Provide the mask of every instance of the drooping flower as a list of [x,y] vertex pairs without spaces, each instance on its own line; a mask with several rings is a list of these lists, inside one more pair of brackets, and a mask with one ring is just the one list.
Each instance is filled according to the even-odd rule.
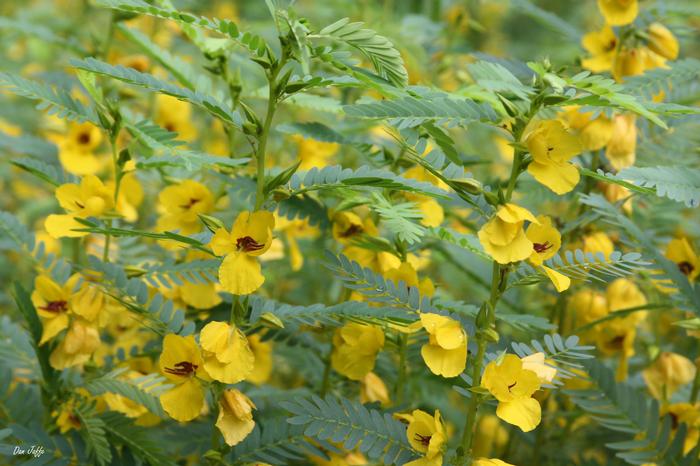
[[333,338],[333,350],[331,354],[331,363],[334,370],[352,380],[360,380],[373,370],[378,352],[383,348],[385,340],[384,334],[381,328],[369,324],[349,323],[335,331]]
[[488,364],[482,377],[481,384],[499,401],[496,413],[499,418],[510,424],[518,426],[524,432],[528,432],[534,429],[541,421],[541,408],[539,402],[531,396],[539,389],[541,384],[539,376],[531,370],[524,369],[522,360],[515,355],[507,354],[501,359],[496,359]]
[[420,317],[422,326],[429,333],[429,342],[422,346],[421,354],[427,366],[434,374],[449,378],[458,376],[464,369],[466,365],[467,349],[467,335],[459,322],[449,317],[428,313],[421,313]]
[[528,166],[528,171],[536,180],[550,189],[557,194],[564,194],[573,190],[580,178],[578,170],[569,160],[582,152],[583,148],[579,138],[567,129],[560,120],[542,120],[530,123],[523,133],[523,139],[533,159]]
[[607,23],[612,26],[621,26],[632,23],[638,15],[638,0],[598,0],[598,6]]
[[588,51],[591,57],[582,59],[582,67],[593,72],[598,73],[611,70],[613,63],[617,46],[618,40],[613,30],[609,25],[605,25],[601,30],[590,32],[584,35],[582,41],[583,47]]
[[249,345],[254,357],[254,365],[251,373],[246,377],[246,381],[258,385],[266,383],[269,379],[272,372],[272,364],[273,366],[272,355],[273,348],[271,341],[262,341],[261,334],[254,334],[247,337]]
[[502,449],[507,444],[509,437],[509,432],[500,421],[498,417],[492,414],[484,414],[478,421],[474,436],[472,451],[474,456],[479,457],[484,457],[489,456]]
[[541,215],[537,217],[538,223],[531,223],[526,230],[526,235],[533,245],[532,253],[528,260],[534,265],[540,267],[550,279],[559,293],[564,291],[570,287],[570,279],[566,276],[543,264],[544,261],[549,259],[557,253],[561,246],[561,235],[557,229],[553,227],[551,218],[546,216]]
[[84,176],[79,185],[71,183],[61,185],[56,189],[55,194],[59,204],[68,213],[64,215],[53,214],[48,216],[45,222],[45,227],[48,233],[54,238],[69,237],[79,237],[88,235],[90,233],[74,231],[85,227],[74,219],[76,218],[99,217],[108,211],[114,206],[113,199],[113,193],[104,185],[100,179],[93,175]]
[[72,321],[68,330],[61,341],[52,352],[49,358],[50,365],[57,370],[62,370],[71,367],[81,365],[88,361],[100,345],[100,339],[99,332],[96,325],[81,318],[75,318]]
[[204,391],[197,376],[206,376],[200,351],[192,335],[185,337],[173,334],[167,334],[163,340],[163,349],[159,361],[160,372],[175,386],[160,395],[161,406],[172,418],[181,422],[187,422],[197,417],[201,412],[204,406]]
[[694,363],[682,355],[670,352],[662,352],[651,366],[645,369],[642,373],[644,379],[650,392],[655,398],[663,400],[669,400],[679,387],[689,383],[695,378],[696,368]]
[[398,267],[387,270],[384,274],[385,277],[393,281],[397,284],[401,282],[405,283],[407,287],[417,287],[421,296],[432,296],[435,292],[435,287],[431,279],[427,277],[419,279],[417,272],[413,265],[409,262],[402,262]]
[[368,372],[361,381],[360,400],[362,404],[378,402],[383,406],[387,406],[390,402],[389,392],[384,382],[378,375],[373,372]]
[[562,120],[566,122],[571,130],[573,130],[579,138],[582,145],[583,150],[590,151],[600,150],[607,145],[613,135],[614,126],[612,120],[602,113],[594,117],[594,112],[582,112],[579,106],[567,106],[565,111],[559,114]]
[[421,410],[415,410],[409,415],[404,415],[400,417],[409,421],[407,432],[407,438],[412,448],[416,451],[424,455],[423,457],[405,464],[405,466],[441,466],[443,463],[443,452],[447,442],[447,434],[439,410],[436,410],[433,416]]
[[614,251],[614,245],[607,233],[600,231],[587,234],[583,238],[583,251],[586,253],[590,253],[594,254],[601,253],[607,259]]
[[272,213],[267,211],[260,211],[252,212],[244,211],[239,214],[230,232],[223,228],[217,229],[210,243],[213,251],[216,255],[225,257],[219,269],[219,280],[224,290],[237,295],[244,295],[252,293],[258,289],[265,281],[258,258],[268,250],[272,242],[272,231],[274,227],[274,217]]
[[691,246],[687,238],[684,237],[671,240],[667,246],[665,255],[668,259],[677,264],[679,270],[683,274],[691,281],[695,280],[700,274],[700,259]]
[[636,116],[632,114],[616,115],[613,120],[614,124],[613,130],[613,134],[606,148],[606,157],[615,170],[619,170],[633,165],[635,161],[637,132],[636,125]]
[[657,22],[656,22],[649,25],[646,32],[649,39],[647,43],[648,48],[653,52],[662,57],[669,60],[675,60],[679,54],[679,43],[675,36],[663,25]]
[[242,441],[251,433],[255,426],[252,412],[256,408],[252,401],[245,395],[239,391],[234,389],[230,389],[223,392],[219,405],[220,409],[216,424],[216,426],[222,434],[227,445],[232,446],[236,445]]
[[184,180],[177,184],[171,185],[162,190],[158,196],[160,217],[158,219],[156,227],[157,231],[177,231],[183,235],[189,235],[203,230],[198,214],[209,214],[214,208],[214,197],[208,188],[203,184],[193,180]]
[[535,223],[539,223],[534,215],[527,210],[514,204],[510,203],[500,207],[495,216],[479,230],[478,237],[485,251],[496,261],[501,264],[516,262],[529,258],[532,254],[533,244],[527,237],[523,227],[525,220]]
[[310,225],[307,219],[298,219],[290,220],[284,217],[276,216],[275,221],[275,229],[284,233],[284,237],[286,241],[286,251],[289,258],[290,266],[293,271],[298,271],[303,267],[304,259],[298,243],[298,239],[315,238],[321,233],[318,228]]
[[226,384],[234,384],[246,379],[253,370],[254,362],[254,356],[251,350],[246,337],[241,330],[224,322],[209,322],[202,330],[200,334],[200,342],[202,349],[203,366],[207,374],[212,378]]
[[340,146],[336,143],[319,141],[311,138],[306,138],[300,135],[294,135],[293,138],[297,145],[298,151],[297,156],[301,162],[299,166],[298,170],[305,171],[315,168],[322,168],[328,166],[335,155],[338,151]]
[[[428,227],[438,227],[444,221],[444,210],[437,200],[430,196],[419,194],[407,193],[406,198],[410,201],[415,202],[418,209],[424,216],[421,220],[421,224]],[[448,189],[445,183],[421,166],[416,166],[403,173],[404,177],[413,179],[429,183],[444,189]]]

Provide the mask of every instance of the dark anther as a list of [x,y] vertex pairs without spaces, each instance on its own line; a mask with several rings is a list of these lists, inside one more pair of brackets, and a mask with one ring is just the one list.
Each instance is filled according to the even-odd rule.
[[510,391],[511,389],[517,385],[517,381],[513,383],[508,386],[508,390]]
[[432,436],[425,436],[416,433],[415,436],[415,440],[416,440],[423,445],[427,447],[430,443]]
[[199,199],[191,198],[187,204],[179,206],[183,209],[188,209],[192,207],[200,201]]
[[360,233],[363,232],[363,227],[360,225],[353,224],[346,230],[340,233],[340,236],[344,238],[350,237]]
[[694,270],[695,269],[693,265],[686,261],[682,261],[677,264],[678,268],[684,275],[689,276]]
[[68,308],[66,301],[60,300],[62,301],[52,301],[43,306],[39,308],[43,310],[54,313],[65,312]]
[[91,140],[90,135],[89,133],[80,133],[78,137],[78,142],[83,145],[87,145],[90,141]]
[[237,238],[236,245],[237,250],[241,250],[245,252],[250,252],[260,250],[265,246],[260,244],[251,237],[250,236],[246,236],[241,238]]
[[533,247],[536,253],[541,253],[553,247],[554,246],[547,241],[544,243],[535,243],[534,242]]
[[198,366],[187,361],[182,361],[175,364],[174,368],[165,368],[164,371],[170,374],[184,376],[188,375],[195,372]]

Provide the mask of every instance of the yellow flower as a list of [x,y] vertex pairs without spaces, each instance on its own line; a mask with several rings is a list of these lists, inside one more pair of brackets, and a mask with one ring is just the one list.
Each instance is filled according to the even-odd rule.
[[100,344],[100,338],[98,330],[96,326],[80,318],[76,318],[72,322],[62,341],[59,344],[52,352],[49,358],[50,365],[57,370],[62,370],[71,367],[83,364],[88,361]]
[[236,445],[242,441],[251,433],[255,426],[252,411],[256,408],[252,401],[245,395],[237,390],[231,389],[223,392],[222,398],[219,403],[220,409],[216,425],[224,437],[226,444],[230,446]]
[[298,157],[301,163],[298,169],[301,171],[306,171],[312,168],[322,168],[329,165],[333,157],[337,153],[340,146],[336,143],[318,141],[310,138],[305,138],[299,134],[292,137],[297,144],[298,152]]
[[646,47],[640,47],[630,48],[623,45],[613,59],[612,75],[618,82],[622,82],[626,76],[634,76],[642,74],[647,70],[665,66],[665,59],[661,56],[655,53]]
[[546,363],[544,353],[538,352],[525,357],[521,358],[523,369],[532,371],[536,373],[542,383],[551,383],[556,376],[557,370],[551,365]]
[[[431,227],[438,227],[444,221],[444,210],[437,200],[429,196],[419,194],[407,193],[406,198],[411,201],[416,203],[418,209],[423,215],[421,222],[424,226]],[[441,180],[433,175],[421,166],[415,166],[403,173],[404,177],[430,183],[443,189],[448,188]]]
[[158,231],[177,231],[183,235],[189,235],[203,230],[198,214],[209,214],[214,209],[214,199],[212,194],[206,186],[194,180],[185,180],[177,184],[169,186],[162,190],[158,196],[160,216],[156,227]]
[[334,370],[352,380],[361,380],[373,369],[378,352],[383,348],[385,340],[384,334],[381,328],[372,325],[356,323],[349,323],[335,330],[333,338],[333,350],[331,356],[331,363]]
[[591,57],[582,60],[582,67],[596,73],[611,71],[617,45],[617,38],[613,30],[609,25],[605,25],[602,29],[588,33],[583,36],[582,43],[583,47],[590,53]]
[[551,280],[558,292],[562,292],[569,288],[571,282],[568,277],[548,267],[543,265],[544,261],[549,259],[557,253],[561,245],[561,236],[557,229],[553,227],[551,218],[546,216],[541,215],[537,217],[538,223],[531,223],[526,230],[526,235],[533,245],[533,249],[529,260],[533,265],[541,267],[544,272]]
[[[122,178],[118,197],[116,203],[115,209],[127,222],[135,222],[138,218],[138,209],[143,201],[144,195],[142,186],[134,172],[128,172]],[[113,192],[115,188],[115,181],[110,181],[106,186]]]
[[210,322],[200,331],[200,342],[202,349],[203,366],[207,374],[214,379],[227,384],[234,384],[246,379],[253,370],[254,362],[254,356],[249,346],[245,334],[239,329],[224,322]]
[[564,194],[573,190],[580,178],[578,170],[569,160],[582,152],[582,146],[579,138],[570,132],[560,120],[544,120],[531,123],[523,134],[523,139],[533,159],[528,166],[528,171],[536,180],[550,189],[557,194]]
[[443,452],[447,442],[447,434],[439,410],[436,410],[433,416],[421,410],[414,410],[411,415],[407,415],[401,416],[409,421],[407,432],[407,438],[412,448],[425,456],[405,464],[405,466],[442,466]]
[[405,283],[407,287],[417,287],[421,296],[432,296],[436,290],[431,279],[426,277],[421,280],[419,280],[417,272],[414,267],[410,262],[403,262],[396,268],[392,268],[384,272],[384,276],[397,284],[401,281]]
[[261,334],[254,334],[249,336],[248,337],[248,342],[254,357],[254,365],[252,371],[245,380],[256,385],[260,385],[265,383],[269,380],[272,370],[272,353],[273,349],[271,341],[261,341]]
[[578,106],[568,106],[565,111],[559,115],[578,136],[584,150],[589,151],[599,150],[606,146],[610,140],[613,134],[614,125],[612,120],[602,113],[593,118],[593,112],[582,112]]
[[[102,397],[110,410],[119,412],[130,418],[137,418],[148,413],[147,408],[143,405],[124,396],[109,392],[102,395]],[[127,380],[133,380],[141,376],[140,372],[132,371],[128,371],[123,378]],[[143,390],[148,391],[148,388],[140,387]]]
[[607,233],[600,231],[588,234],[583,237],[583,250],[584,252],[593,254],[600,253],[607,259],[614,251],[614,245]]
[[503,426],[497,416],[490,414],[485,414],[478,421],[473,444],[473,455],[477,457],[489,456],[496,451],[500,451],[508,442],[509,434],[508,430]]
[[223,228],[217,229],[210,243],[214,253],[219,256],[225,256],[219,269],[219,280],[224,290],[237,295],[244,295],[252,293],[262,286],[265,280],[261,270],[261,266],[257,258],[268,250],[272,242],[272,231],[274,227],[274,217],[272,213],[267,211],[257,211],[252,213],[245,211],[238,215],[230,232]]
[[288,256],[292,270],[296,271],[300,270],[304,263],[304,259],[298,244],[298,239],[305,238],[316,238],[320,232],[318,228],[310,225],[307,219],[302,219],[288,220],[288,218],[276,216],[275,221],[276,230],[283,232],[285,236]]
[[64,434],[73,429],[78,430],[81,428],[81,423],[79,418],[75,412],[75,402],[72,400],[64,403],[56,410],[52,412],[52,417],[56,418],[56,424],[61,434]]
[[662,352],[654,363],[643,371],[642,375],[652,396],[658,399],[668,400],[678,388],[690,382],[695,378],[696,368],[693,362],[682,355],[670,352]]
[[[636,284],[629,280],[624,278],[618,278],[609,285],[606,291],[606,296],[609,312],[612,312],[624,309],[643,306],[648,303],[643,293],[639,289]],[[644,319],[646,314],[645,312],[638,312],[630,316],[636,323]]]
[[192,141],[196,137],[197,131],[191,121],[191,107],[189,103],[179,100],[174,97],[162,94],[157,94],[156,99],[156,114],[154,119],[156,123],[169,131],[178,133],[178,139],[186,141]]
[[684,423],[687,427],[687,432],[683,447],[683,454],[687,455],[690,451],[696,447],[700,438],[700,405],[687,403],[675,403],[668,406],[660,412],[661,416],[669,414],[674,421],[672,429],[675,434],[679,425]]
[[69,237],[79,237],[88,235],[87,232],[72,231],[85,227],[74,219],[76,218],[99,217],[113,207],[113,193],[104,185],[100,179],[93,175],[84,176],[79,185],[71,183],[61,185],[56,189],[55,194],[59,204],[69,214],[63,215],[52,214],[48,216],[45,222],[45,227],[48,233],[54,238]]
[[695,280],[700,273],[700,259],[689,243],[687,238],[683,237],[684,238],[674,239],[669,242],[665,254],[668,259],[677,264],[679,270],[691,281]]
[[467,335],[459,322],[449,317],[442,316],[437,314],[421,313],[420,317],[422,326],[429,333],[429,342],[422,346],[421,354],[428,368],[435,374],[448,378],[457,376],[465,369],[467,353]]
[[606,22],[612,26],[620,26],[632,23],[637,16],[638,12],[638,0],[598,0],[598,7],[605,18]]
[[494,360],[487,365],[480,384],[489,391],[499,402],[496,413],[499,418],[510,424],[518,426],[523,432],[528,432],[534,429],[541,421],[541,408],[539,402],[531,396],[540,388],[541,381],[537,373],[523,368],[523,361],[518,357],[511,354],[505,354],[501,360]]
[[473,462],[473,466],[515,466],[513,465],[505,462],[499,459],[478,458]]
[[163,349],[159,361],[160,372],[175,386],[160,395],[161,406],[172,418],[181,422],[187,422],[197,417],[204,407],[204,392],[200,382],[196,376],[206,375],[204,371],[202,358],[193,336],[184,337],[173,334],[167,334],[163,340]]
[[672,33],[664,26],[657,22],[650,24],[646,32],[649,38],[647,45],[651,51],[669,60],[675,60],[679,54],[679,45],[678,41]]
[[61,163],[68,172],[79,176],[86,175],[93,175],[99,171],[103,164],[98,157],[94,154],[94,150],[99,146],[102,140],[102,135],[99,128],[88,122],[82,123],[70,123],[67,136],[58,137],[58,156]]
[[362,234],[372,235],[377,235],[378,231],[374,223],[370,218],[362,219],[356,214],[352,212],[345,211],[334,214],[332,218],[333,225],[332,230],[333,238],[344,244],[349,244],[354,239],[358,237]]
[[636,116],[631,113],[626,115],[615,115],[613,122],[614,122],[613,135],[608,144],[606,150],[606,157],[615,170],[619,170],[633,165],[635,161],[636,143],[637,135],[636,120]]
[[532,254],[533,244],[527,237],[523,229],[524,221],[527,220],[534,223],[538,223],[534,215],[527,210],[514,204],[510,203],[500,207],[495,216],[479,230],[478,235],[480,242],[488,254],[501,265],[528,259]]
[[74,274],[65,284],[60,285],[55,282],[47,275],[40,275],[35,278],[35,285],[31,297],[32,302],[42,322],[43,330],[41,339],[39,344],[42,345],[54,337],[60,332],[68,327],[69,323],[69,313],[74,289],[77,284],[79,276]]
[[378,375],[373,372],[368,372],[361,381],[360,400],[362,404],[378,402],[383,406],[389,405],[390,399],[388,390],[382,379]]

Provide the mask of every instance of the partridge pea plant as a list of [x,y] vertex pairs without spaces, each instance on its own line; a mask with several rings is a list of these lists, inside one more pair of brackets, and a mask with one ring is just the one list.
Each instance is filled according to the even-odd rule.
[[7,0],[0,5],[0,285],[0,451],[4,464],[107,465],[381,465],[413,466],[700,465],[699,330],[700,143],[698,6],[692,2],[604,0],[586,2],[465,0],[390,1]]

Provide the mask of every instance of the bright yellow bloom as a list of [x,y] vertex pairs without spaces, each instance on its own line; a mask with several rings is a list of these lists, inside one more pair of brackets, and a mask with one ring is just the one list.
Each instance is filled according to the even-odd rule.
[[646,47],[640,47],[630,48],[623,45],[614,58],[612,70],[612,75],[618,82],[622,82],[626,76],[634,76],[642,74],[647,70],[665,66],[665,59],[661,56],[655,53]]
[[547,364],[545,360],[545,354],[541,352],[538,352],[522,358],[523,369],[532,371],[536,373],[542,383],[551,383],[556,376],[557,370],[551,364]]
[[530,123],[524,132],[523,139],[533,159],[528,166],[528,171],[537,181],[546,186],[557,194],[564,194],[573,190],[580,178],[578,170],[569,160],[582,152],[583,148],[580,139],[569,131],[560,120],[543,120]]
[[368,217],[363,220],[355,212],[343,211],[333,215],[332,220],[333,224],[332,229],[333,238],[343,244],[350,244],[352,240],[357,238],[362,234],[367,234],[371,236],[377,235],[378,231],[373,221]]
[[421,280],[419,280],[417,272],[410,262],[402,262],[399,267],[390,269],[384,272],[384,276],[397,284],[402,281],[409,287],[417,287],[421,296],[431,296],[434,294],[435,290],[434,284],[430,278],[426,277]]
[[59,344],[52,352],[49,358],[50,365],[57,370],[62,370],[71,367],[81,365],[87,362],[100,345],[100,338],[98,330],[95,325],[80,318],[75,318],[72,322],[62,341]]
[[700,438],[700,405],[697,403],[693,404],[687,403],[674,403],[662,409],[661,416],[669,414],[674,421],[672,428],[673,436],[680,424],[685,424],[687,428],[687,432],[683,447],[683,454],[687,455],[690,451],[696,447]]
[[421,410],[414,410],[411,414],[402,416],[403,418],[408,420],[407,437],[412,448],[425,456],[405,464],[405,466],[441,466],[443,463],[443,451],[447,443],[447,434],[439,410],[436,410],[433,416]]
[[568,125],[578,136],[582,145],[583,150],[590,151],[600,150],[607,145],[613,135],[614,124],[612,120],[602,113],[593,118],[594,112],[581,112],[579,106],[570,106],[565,108],[565,111],[559,114],[560,118],[568,124]]
[[191,121],[191,105],[174,97],[162,94],[156,94],[156,114],[154,119],[156,123],[169,131],[178,133],[178,139],[186,141],[192,141],[196,137],[197,131]]
[[262,286],[265,280],[261,270],[261,266],[257,258],[263,254],[269,249],[272,242],[272,232],[275,223],[273,213],[266,211],[257,211],[252,213],[245,211],[239,214],[230,232],[223,228],[217,229],[210,243],[213,251],[216,255],[225,257],[219,269],[219,280],[224,290],[236,295],[244,295],[252,293]]
[[[407,193],[405,196],[410,201],[415,202],[418,209],[423,215],[421,222],[424,226],[431,227],[438,227],[444,221],[444,210],[437,200],[429,196],[420,194]],[[441,180],[433,175],[421,166],[415,166],[403,173],[404,177],[430,183],[443,189],[448,188]]]
[[538,223],[531,223],[526,231],[526,235],[533,245],[533,249],[529,261],[534,265],[540,267],[551,280],[558,292],[562,292],[569,288],[571,282],[568,277],[548,267],[543,265],[544,261],[549,259],[557,253],[561,246],[561,236],[557,229],[553,227],[551,218],[546,216],[541,215],[537,217]]
[[297,143],[298,151],[297,155],[301,163],[298,170],[302,171],[306,171],[312,168],[322,168],[328,166],[338,151],[340,146],[336,143],[324,142],[309,138],[305,138],[300,135],[293,135],[293,139]]
[[584,35],[582,41],[583,47],[590,53],[591,57],[582,60],[582,67],[596,73],[611,71],[617,45],[617,38],[613,30],[609,25],[605,25],[601,30],[590,32]]
[[534,429],[541,421],[541,408],[539,402],[531,396],[540,388],[541,383],[538,374],[530,370],[523,368],[523,361],[515,355],[507,354],[500,360],[494,360],[487,365],[480,384],[489,391],[499,402],[496,413],[499,418],[510,424],[518,426],[524,432],[528,432]]
[[80,420],[75,412],[75,402],[72,400],[64,403],[56,410],[52,412],[52,417],[56,418],[56,424],[61,434],[64,434],[73,429],[78,430],[81,428],[81,424]]
[[45,222],[45,227],[48,233],[54,238],[69,237],[79,237],[89,235],[85,232],[72,231],[85,227],[74,219],[77,218],[86,218],[91,216],[98,217],[102,215],[113,207],[113,192],[106,187],[99,178],[93,175],[84,176],[79,185],[71,183],[61,185],[56,189],[55,194],[60,206],[67,211],[66,215],[53,214],[48,216]]
[[615,170],[619,170],[633,165],[635,160],[637,132],[636,123],[636,116],[631,113],[626,115],[615,115],[613,122],[614,122],[613,135],[606,149],[606,157]]
[[204,407],[204,391],[197,376],[206,376],[200,351],[192,335],[185,337],[173,334],[167,334],[163,340],[163,349],[159,361],[160,372],[175,386],[160,395],[161,406],[172,418],[181,422],[187,422],[197,417]]
[[466,365],[467,349],[467,335],[459,322],[449,317],[427,313],[421,313],[420,317],[422,326],[429,333],[429,342],[422,346],[421,354],[427,366],[434,374],[449,378],[458,376],[464,369]]
[[505,462],[499,459],[478,458],[473,462],[473,466],[515,466],[513,465]]
[[378,375],[373,372],[368,372],[361,381],[360,400],[362,404],[378,402],[383,406],[387,406],[390,402],[389,392],[384,382]]
[[69,313],[74,289],[79,279],[79,275],[73,275],[65,284],[60,285],[55,282],[47,275],[40,275],[35,278],[34,290],[30,298],[42,322],[43,330],[42,336],[39,344],[42,345],[54,337],[60,332],[68,327],[69,323]]
[[272,372],[272,351],[273,349],[271,341],[262,341],[260,334],[255,334],[248,336],[248,342],[254,357],[254,365],[251,373],[246,378],[247,381],[256,385],[260,385],[266,383],[269,379]]
[[194,180],[185,180],[177,184],[169,186],[162,190],[158,196],[159,204],[158,208],[160,215],[156,227],[157,231],[177,231],[183,235],[189,235],[203,230],[198,214],[209,214],[214,209],[214,197],[206,186]]
[[647,33],[649,37],[647,47],[653,52],[669,60],[675,60],[679,54],[679,45],[678,41],[672,33],[664,26],[657,22],[648,26]]
[[665,254],[668,259],[677,264],[679,270],[691,281],[695,280],[700,273],[700,259],[691,246],[687,238],[683,237],[681,238],[671,240],[668,245]]
[[79,176],[86,175],[93,175],[97,173],[103,165],[100,159],[96,156],[94,152],[101,143],[102,139],[102,135],[99,128],[88,122],[82,123],[73,123],[69,124],[67,135],[58,137],[58,156],[61,163],[68,172]]
[[614,244],[606,232],[598,231],[585,235],[583,238],[583,252],[595,254],[600,253],[607,259],[614,251]]
[[643,377],[651,394],[657,399],[668,400],[678,388],[691,382],[695,378],[696,368],[694,363],[690,360],[682,355],[670,352],[662,352],[653,364],[642,372]]
[[372,325],[356,323],[349,323],[335,330],[333,338],[333,350],[331,354],[331,363],[334,370],[352,380],[362,380],[369,372],[373,370],[378,352],[383,348],[385,340],[384,334],[381,328]]
[[533,244],[527,237],[523,227],[525,220],[535,223],[539,223],[534,215],[527,210],[514,204],[510,203],[500,207],[495,216],[479,230],[478,235],[480,242],[488,254],[501,265],[528,259],[532,254]]
[[214,379],[227,384],[234,384],[244,380],[249,376],[253,369],[254,363],[254,357],[244,333],[239,329],[224,322],[209,322],[202,330],[200,334],[200,342],[202,349],[203,366],[207,374]]
[[608,314],[607,301],[604,295],[590,290],[580,290],[573,295],[569,301],[568,306],[569,313],[575,315],[576,326],[583,326],[602,318]]
[[220,431],[224,437],[226,444],[230,446],[236,445],[242,441],[251,433],[255,426],[252,411],[256,408],[252,401],[245,395],[237,390],[232,389],[224,391],[219,403],[220,411],[217,419],[216,426]]
[[632,23],[638,14],[638,0],[598,0],[598,5],[599,9],[605,18],[606,22],[612,26],[620,26]]

